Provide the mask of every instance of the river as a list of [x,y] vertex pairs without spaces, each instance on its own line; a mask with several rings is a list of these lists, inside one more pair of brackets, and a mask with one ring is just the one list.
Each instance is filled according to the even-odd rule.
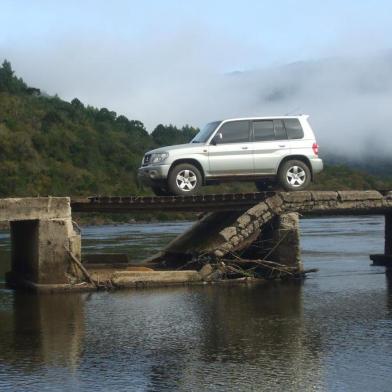
[[[392,360],[392,284],[388,283],[383,267],[371,267],[368,254],[382,252],[384,244],[384,217],[365,217],[332,217],[301,220],[303,259],[306,268],[319,268],[319,272],[312,274],[302,283],[298,282],[252,286],[202,286],[72,294],[38,295],[18,293],[0,286],[0,391],[294,391],[390,391],[392,383],[390,368]],[[154,252],[190,225],[189,221],[168,223],[89,227],[83,228],[83,247],[86,252],[108,251],[128,252],[134,262]],[[0,232],[0,281],[8,268],[10,247],[8,233]]]

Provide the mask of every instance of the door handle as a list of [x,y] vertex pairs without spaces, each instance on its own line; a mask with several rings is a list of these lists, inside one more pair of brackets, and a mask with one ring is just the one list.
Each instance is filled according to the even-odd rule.
[[247,150],[249,148],[246,146],[240,147],[244,150]]
[[286,145],[282,144],[283,145],[279,145],[279,147],[286,147]]

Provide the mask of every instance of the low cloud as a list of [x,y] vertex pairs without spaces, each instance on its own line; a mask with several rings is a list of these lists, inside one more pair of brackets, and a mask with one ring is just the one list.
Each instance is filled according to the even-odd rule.
[[19,76],[23,77],[29,84],[68,100],[77,97],[86,104],[108,108],[133,119],[138,119],[145,123],[150,132],[158,123],[182,125],[187,124],[200,126],[209,121],[228,117],[307,113],[311,115],[311,121],[317,133],[321,147],[334,152],[359,156],[374,151],[387,157],[392,150],[392,52],[369,53],[348,57],[341,56],[246,71],[230,72],[224,64],[236,64],[239,70],[242,61],[254,48],[231,42],[226,44],[222,37],[209,38],[207,34],[184,31],[161,39],[155,38],[141,44],[93,38],[81,40],[77,37],[61,38],[26,49],[18,46],[0,47],[0,54],[11,61]]

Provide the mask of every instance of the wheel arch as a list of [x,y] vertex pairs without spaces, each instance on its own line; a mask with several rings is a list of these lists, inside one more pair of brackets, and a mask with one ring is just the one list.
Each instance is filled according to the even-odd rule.
[[279,173],[279,171],[284,164],[288,161],[293,160],[297,160],[301,161],[307,165],[311,174],[311,180],[313,181],[314,176],[313,173],[312,166],[310,162],[309,158],[303,155],[291,155],[284,158],[283,158],[279,164],[277,173]]
[[191,158],[185,158],[181,159],[178,159],[174,161],[171,165],[168,174],[168,178],[170,174],[170,173],[173,169],[177,165],[186,163],[194,165],[200,172],[200,173],[202,176],[202,184],[206,183],[205,182],[205,174],[202,166],[198,160]]

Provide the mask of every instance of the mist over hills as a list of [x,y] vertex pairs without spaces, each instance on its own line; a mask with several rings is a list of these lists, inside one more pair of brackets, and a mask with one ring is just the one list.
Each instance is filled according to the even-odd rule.
[[349,157],[355,160],[370,159],[376,156],[388,160],[392,157],[392,50],[353,57],[338,57],[290,64],[274,68],[230,74],[227,78],[227,89],[224,95],[229,102],[228,109],[222,110],[226,116],[233,112],[237,115],[311,114],[310,120],[316,132],[321,149],[333,155]]
[[372,175],[379,177],[388,179],[392,179],[392,156],[379,156],[377,153],[373,154],[369,153],[364,155],[360,157],[351,157],[348,155],[338,155],[327,151],[323,153],[322,152],[321,156],[327,166],[333,166],[342,165],[346,167],[366,173]]
[[[12,196],[61,195],[90,195],[94,194],[121,195],[150,192],[137,184],[136,173],[144,152],[155,147],[188,142],[197,133],[197,128],[191,126],[157,125],[150,135],[141,121],[131,120],[107,108],[97,108],[83,104],[79,99],[75,98],[70,102],[43,93],[37,88],[29,87],[22,79],[15,75],[10,63],[5,61],[0,69],[0,197]],[[328,165],[314,186],[322,189],[375,188],[392,187],[391,171],[392,163],[391,157],[384,158],[382,154],[373,154],[374,149],[369,149],[369,158],[364,160],[360,156],[347,153],[342,156],[339,151],[324,149],[322,143],[321,155]],[[263,89],[264,93],[259,99],[274,103],[286,100],[299,93],[295,90],[303,86],[286,87],[282,83],[281,90],[276,90],[279,86],[271,86],[271,90]],[[233,184],[210,191],[253,190],[252,185],[238,185]],[[236,79],[240,78],[242,85],[249,74],[234,75]]]
[[225,95],[229,108],[222,110],[225,116],[301,114],[310,114],[310,121],[315,131],[320,148],[321,155],[327,164],[334,165],[342,164],[371,174],[392,177],[392,50],[363,55],[334,57],[310,61],[303,61],[272,68],[241,72],[234,72],[227,75]]
[[[18,72],[32,85],[36,85],[52,94],[58,93],[63,98],[70,101],[76,96],[83,102],[99,107],[107,107],[128,117],[141,119],[150,133],[157,124],[191,124],[197,128],[210,121],[233,117],[293,114],[305,113],[311,115],[310,120],[316,132],[321,150],[358,159],[368,155],[375,155],[388,159],[392,154],[392,50],[370,50],[369,46],[340,48],[334,55],[286,64],[276,64],[245,70],[238,69],[222,71],[226,62],[231,63],[228,59],[218,53],[207,59],[199,54],[203,43],[192,41],[188,36],[160,43],[159,51],[156,47],[143,50],[119,51],[115,45],[99,51],[100,42],[91,37],[88,41],[66,40],[61,47],[53,46],[38,47],[33,53],[29,52],[29,61],[26,61],[26,52],[9,49]],[[246,63],[246,53],[230,53],[230,58],[237,56],[239,64]],[[92,50],[94,63],[90,57],[85,55],[86,46]],[[189,57],[179,55],[188,52],[185,47],[190,51]],[[43,68],[42,58],[48,59]]]

